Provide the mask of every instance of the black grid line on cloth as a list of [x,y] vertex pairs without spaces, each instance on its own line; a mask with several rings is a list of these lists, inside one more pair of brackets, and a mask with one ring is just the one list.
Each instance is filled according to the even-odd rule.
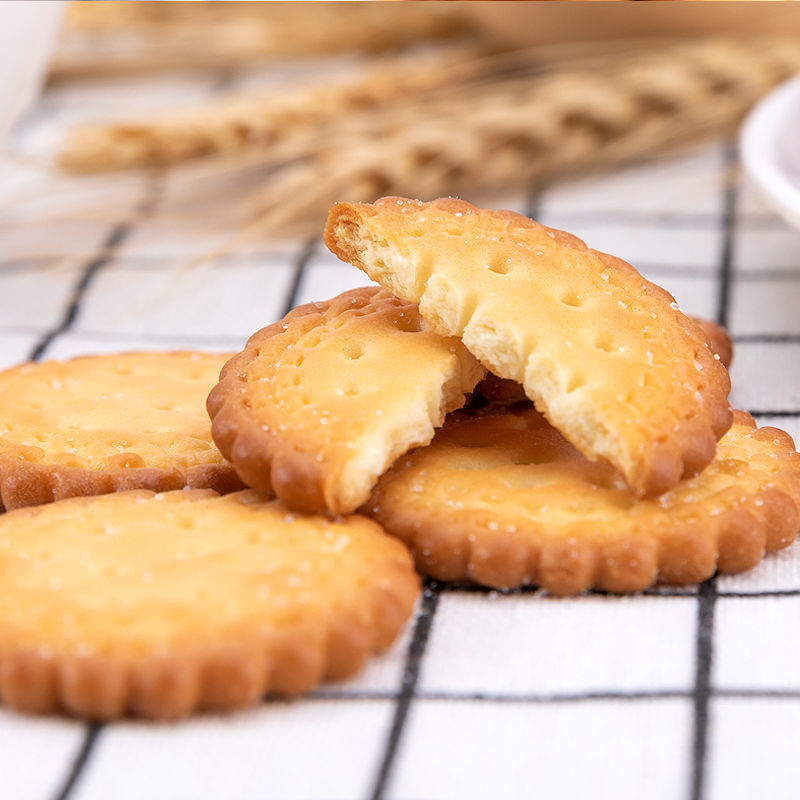
[[[218,336],[198,334],[164,333],[113,331],[109,331],[81,328],[82,329],[71,329],[67,332],[76,339],[88,341],[111,341],[162,344],[193,344],[199,346],[215,346],[241,349],[244,344],[246,337],[231,334]],[[0,332],[24,334],[34,334],[43,332],[42,326],[0,326]]]
[[[295,249],[287,247],[285,252],[281,250],[251,250],[244,252],[234,252],[221,254],[212,261],[202,265],[211,269],[228,269],[232,267],[239,269],[270,269],[273,261],[276,267],[281,263],[279,259]],[[63,262],[83,262],[95,257],[96,250],[78,254],[24,257],[9,259],[0,259],[0,274],[13,274],[17,272],[29,273],[36,270],[42,271],[61,268]],[[118,270],[163,270],[165,261],[173,261],[176,257],[170,253],[157,254],[145,253],[141,254],[127,254],[114,266]]]
[[[422,606],[416,620],[413,634],[408,648],[401,686],[396,698],[395,710],[374,784],[369,796],[370,800],[383,800],[388,786],[411,706],[416,697],[416,688],[422,663],[440,596],[444,590],[443,584],[433,580],[427,580],[424,588]],[[525,212],[528,217],[536,219],[540,206],[541,195],[539,186],[533,185],[529,190],[526,203]]]
[[123,221],[115,225],[101,246],[97,256],[86,263],[77,282],[73,288],[65,310],[61,318],[53,327],[46,331],[30,351],[29,360],[38,361],[56,339],[71,328],[77,317],[80,307],[89,287],[98,273],[112,261],[118,248],[130,235],[132,228],[128,221]]
[[47,330],[31,350],[29,356],[30,360],[37,361],[42,357],[57,338],[72,328],[81,309],[81,305],[89,288],[99,273],[112,263],[119,248],[134,233],[136,224],[152,212],[157,203],[161,185],[157,177],[152,177],[142,200],[130,218],[122,220],[115,224],[95,255],[84,265],[79,278],[73,289],[61,319],[51,328]]
[[[414,700],[458,703],[471,702],[502,705],[568,704],[586,702],[615,701],[641,701],[665,699],[693,700],[695,689],[653,689],[655,690],[612,691],[559,692],[539,694],[533,693],[511,693],[419,690],[414,693]],[[304,702],[327,701],[348,702],[370,701],[381,702],[397,700],[398,692],[389,690],[331,690],[321,689],[305,697]],[[800,689],[741,688],[713,689],[709,692],[711,698],[762,700],[776,699],[800,701]]]
[[429,637],[441,590],[437,581],[428,581],[424,587],[421,606],[417,618],[409,647],[400,690],[396,695],[395,711],[376,779],[370,796],[371,800],[381,800],[384,795],[403,732],[411,704],[415,698],[422,660]]
[[315,238],[306,242],[293,266],[292,278],[287,292],[282,314],[284,317],[296,305],[302,283],[306,273],[306,268],[316,251],[318,242]]
[[73,761],[70,769],[59,789],[53,796],[53,800],[67,800],[76,784],[92,752],[96,740],[100,733],[103,726],[99,723],[90,723],[86,728],[84,735],[83,741]]
[[714,615],[717,596],[715,578],[713,576],[701,584],[698,598],[697,617],[695,685],[691,695],[693,702],[693,733],[691,787],[690,794],[691,800],[701,800],[704,796],[709,730],[709,711],[711,691],[711,670],[713,651],[713,637]]
[[[475,585],[443,585],[440,593],[453,594],[480,594],[493,595],[505,597],[529,594],[541,595],[542,599],[551,599],[558,602],[561,598],[548,594],[537,586],[525,586],[512,589],[494,589],[490,587]],[[682,599],[700,596],[700,585],[696,586],[672,587],[655,586],[635,594],[636,597],[647,597],[667,599],[674,598]],[[733,590],[726,590],[717,588],[717,595],[734,598],[759,598],[800,596],[800,589],[769,589],[749,591]],[[580,597],[601,597],[618,598],[624,595],[592,588],[581,593]]]
[[734,344],[796,344],[800,343],[800,333],[796,334],[744,334],[731,337]]
[[[704,800],[706,788],[708,746],[710,735],[709,717],[711,692],[711,673],[713,662],[714,619],[717,596],[716,575],[700,584],[698,596],[695,675],[695,683],[693,695],[693,733],[690,796],[691,800]],[[725,146],[723,166],[723,212],[721,220],[722,236],[718,275],[717,320],[720,325],[727,326],[733,277],[732,273],[734,240],[738,193],[738,154],[734,145],[729,143]]]
[[[641,225],[663,228],[703,228],[717,230],[720,224],[720,215],[712,212],[669,212],[647,211],[628,209],[571,211],[559,209],[557,213],[559,224],[566,223],[571,225],[590,224]],[[783,230],[786,226],[776,215],[768,213],[739,214],[737,225],[740,229],[771,230]]]
[[760,282],[764,283],[779,282],[791,282],[800,281],[800,268],[794,267],[766,267],[762,268],[741,268],[736,270],[736,279],[740,282]]

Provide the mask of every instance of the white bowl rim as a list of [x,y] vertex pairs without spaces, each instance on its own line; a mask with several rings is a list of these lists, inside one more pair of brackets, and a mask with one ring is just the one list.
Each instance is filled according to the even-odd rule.
[[800,74],[787,81],[771,92],[755,106],[748,115],[742,128],[740,139],[741,158],[745,168],[760,190],[782,216],[794,225],[800,227],[800,184],[790,179],[780,160],[778,148],[779,137],[786,134],[786,126],[791,123],[790,114],[800,108]]

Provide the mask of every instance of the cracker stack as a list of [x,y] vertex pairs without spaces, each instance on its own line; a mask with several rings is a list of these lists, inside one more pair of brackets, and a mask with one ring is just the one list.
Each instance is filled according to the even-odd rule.
[[216,358],[202,354],[140,354],[22,366],[0,374],[0,397],[35,396],[34,404],[7,403],[0,424],[0,498],[11,511],[0,518],[0,696],[12,708],[107,718],[133,713],[156,718],[250,705],[268,693],[296,694],[356,671],[370,654],[389,645],[412,612],[422,574],[507,589],[531,583],[559,596],[588,590],[641,591],[655,582],[686,583],[753,567],[765,553],[791,544],[800,526],[800,459],[789,436],[728,407],[730,341],[722,327],[684,317],[673,298],[620,259],[589,249],[582,241],[512,213],[482,210],[461,201],[384,198],[373,205],[339,204],[331,211],[324,238],[330,249],[381,284],[306,305],[257,333],[222,369],[217,386],[206,370]]

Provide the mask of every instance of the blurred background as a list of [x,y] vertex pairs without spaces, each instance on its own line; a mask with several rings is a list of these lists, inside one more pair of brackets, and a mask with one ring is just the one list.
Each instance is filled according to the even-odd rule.
[[[47,159],[62,177],[134,170],[170,170],[171,183],[181,182],[188,202],[174,205],[172,222],[226,202],[226,216],[243,236],[309,235],[319,230],[328,207],[336,200],[371,200],[388,193],[428,198],[456,193],[486,203],[510,191],[643,158],[654,159],[701,139],[732,132],[747,110],[770,88],[799,69],[800,18],[791,4],[730,3],[725,4],[488,2],[368,3],[248,3],[77,2],[69,4],[47,68],[47,125],[29,116],[8,146],[21,157]],[[105,194],[100,201],[64,199],[71,213],[95,218],[108,208]],[[38,3],[40,16],[62,14],[65,3]],[[107,183],[87,178],[78,189],[84,194]]]

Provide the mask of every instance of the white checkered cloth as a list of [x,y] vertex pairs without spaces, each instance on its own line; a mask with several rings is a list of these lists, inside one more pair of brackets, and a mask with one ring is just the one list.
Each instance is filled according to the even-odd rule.
[[[0,709],[0,797],[6,800],[102,800],[255,798],[287,800],[553,798],[588,797],[709,800],[796,798],[800,779],[796,744],[800,721],[800,547],[794,546],[745,575],[712,579],[701,586],[621,598],[595,593],[573,599],[554,599],[530,590],[505,594],[429,585],[418,615],[395,646],[355,679],[293,702],[268,701],[248,713],[200,717],[170,725],[128,721],[96,727],[66,719],[34,719]],[[185,268],[231,234],[218,210],[173,224],[183,174],[107,176],[82,182],[57,176],[27,159],[0,169],[0,367],[25,359],[144,348],[238,350],[248,335],[296,305],[366,283],[364,276],[329,255],[319,241],[250,245],[225,258]],[[531,197],[509,196],[505,205],[577,234],[597,248],[620,255],[675,295],[686,312],[726,323],[735,337],[733,404],[795,435],[800,432],[800,234],[788,229],[735,180],[735,149],[720,141],[665,162],[650,163],[554,188]],[[75,118],[129,112],[131,99],[151,108],[185,104],[210,95],[219,84],[203,76],[63,87],[47,94],[19,132],[15,145],[29,155],[47,154]],[[70,220],[63,208],[81,207],[78,195],[102,211],[95,219]],[[264,78],[254,72],[227,77],[227,86],[248,86]]]

